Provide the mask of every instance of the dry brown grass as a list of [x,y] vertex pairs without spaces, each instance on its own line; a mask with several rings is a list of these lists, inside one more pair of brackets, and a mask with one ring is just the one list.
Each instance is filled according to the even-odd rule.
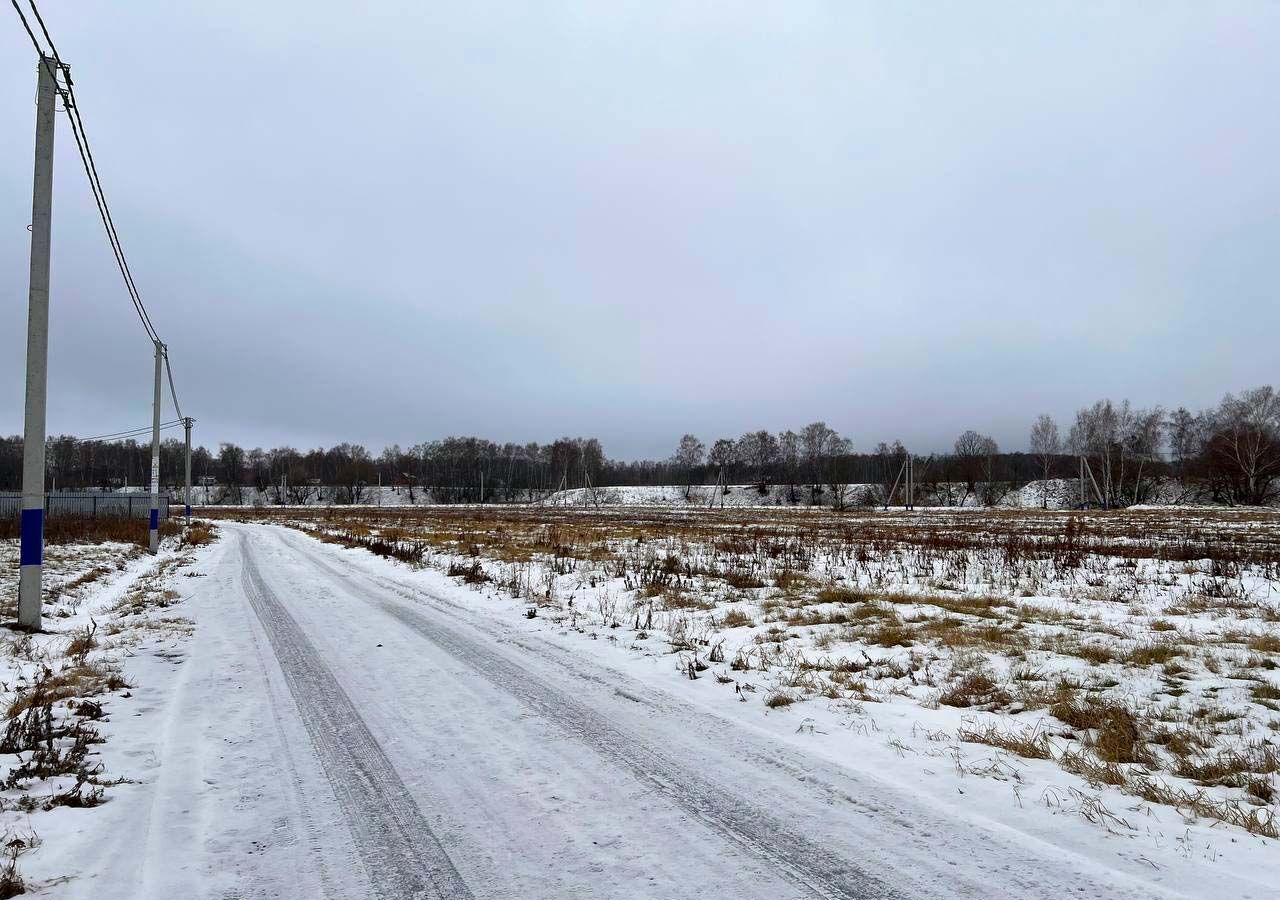
[[816,598],[819,602],[830,603],[853,604],[866,602],[877,598],[876,593],[859,588],[834,585],[827,585],[816,592]]
[[1009,694],[994,681],[988,672],[981,670],[974,670],[966,673],[942,691],[938,698],[938,702],[944,705],[961,708],[995,708],[1007,704],[1010,700]]
[[[1267,705],[1280,701],[1280,688],[1268,682],[1258,682],[1251,688],[1251,693],[1254,700]],[[1273,706],[1270,708],[1277,708]]]
[[793,704],[799,700],[799,697],[793,693],[785,691],[777,690],[769,693],[765,698],[764,703],[768,708],[773,709],[784,708]]
[[1216,798],[1202,790],[1190,790],[1171,785],[1160,778],[1135,776],[1129,779],[1126,788],[1149,802],[1164,804],[1178,809],[1188,814],[1234,825],[1249,833],[1271,838],[1280,838],[1280,830],[1277,826],[1275,813],[1267,808],[1245,805],[1240,801]]
[[1174,770],[1176,774],[1206,786],[1221,785],[1244,787],[1251,785],[1257,776],[1271,775],[1280,772],[1280,749],[1273,745],[1259,741],[1253,741],[1244,745],[1193,757],[1180,757]]
[[74,593],[80,589],[95,583],[115,570],[106,566],[96,566],[88,571],[66,582],[56,585],[47,592],[46,602],[53,602],[65,595]]
[[979,725],[970,723],[963,726],[957,732],[958,739],[962,741],[980,743],[999,748],[1023,757],[1033,759],[1048,759],[1052,757],[1047,734],[1037,726],[1021,727],[1014,725],[1002,728],[998,722],[989,721]]
[[1171,785],[1164,780],[1140,773],[1132,773],[1125,767],[1114,762],[1103,761],[1085,751],[1065,751],[1058,760],[1063,769],[1080,776],[1094,786],[1110,786],[1119,787],[1149,802],[1163,804],[1177,809],[1184,814],[1232,824],[1252,834],[1273,838],[1280,837],[1274,812],[1266,808],[1250,806],[1229,798],[1217,798],[1201,790],[1189,790]]
[[1067,691],[1049,707],[1050,714],[1081,733],[1083,742],[1094,749],[1100,759],[1107,763],[1136,763],[1151,764],[1155,762],[1138,719],[1129,709],[1120,704],[1106,702],[1092,698],[1077,699]]
[[195,521],[183,531],[180,546],[185,547],[200,547],[213,543],[217,538],[217,527],[212,523]]
[[96,639],[97,625],[96,621],[92,621],[90,625],[75,633],[66,648],[65,655],[80,664],[84,663],[89,652],[99,646]]
[[1280,634],[1273,633],[1257,634],[1247,640],[1246,645],[1249,649],[1259,652],[1268,653],[1280,653]]
[[[142,518],[70,516],[58,516],[48,517],[45,521],[44,541],[51,546],[74,544],[103,543],[130,543],[145,548],[148,543],[148,521]],[[18,520],[0,516],[0,540],[16,540],[18,536]],[[180,533],[181,527],[176,521],[169,519],[160,521],[160,533],[162,538],[174,536]]]
[[1166,641],[1140,643],[1133,647],[1125,657],[1127,662],[1136,666],[1147,666],[1164,664],[1179,655],[1183,651],[1177,643]]
[[12,719],[32,708],[49,705],[77,697],[92,697],[107,691],[120,690],[128,685],[118,670],[99,663],[82,663],[66,667],[56,673],[46,667],[32,684],[18,690],[6,711],[7,718]]

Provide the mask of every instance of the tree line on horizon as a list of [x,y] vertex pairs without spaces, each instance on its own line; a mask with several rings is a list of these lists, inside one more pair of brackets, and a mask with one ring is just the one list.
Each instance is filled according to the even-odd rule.
[[[549,443],[500,443],[477,437],[450,437],[405,448],[392,444],[376,455],[357,443],[302,451],[289,447],[245,449],[227,441],[214,452],[204,447],[192,448],[193,479],[217,487],[222,502],[240,502],[247,487],[269,502],[305,503],[323,486],[334,489],[337,502],[361,503],[378,483],[417,495],[425,490],[437,502],[518,502],[538,499],[561,488],[663,485],[752,484],[764,491],[781,486],[786,502],[843,506],[854,501],[851,485],[875,485],[881,497],[891,492],[908,451],[900,441],[880,442],[868,451],[856,452],[852,440],[819,421],[798,430],[758,430],[705,442],[694,434],[683,435],[667,459],[627,461],[608,459],[598,438],[565,436]],[[1027,451],[1003,452],[992,437],[971,429],[957,436],[950,451],[916,458],[917,502],[956,505],[973,500],[989,505],[1031,481],[1078,477],[1082,457],[1086,462],[1089,499],[1113,507],[1151,500],[1159,485],[1175,481],[1218,503],[1253,505],[1275,502],[1280,494],[1280,395],[1266,386],[1227,396],[1215,407],[1194,413],[1187,409],[1135,408],[1127,401],[1102,400],[1080,409],[1064,431],[1050,415],[1040,415],[1031,426]],[[61,489],[112,489],[148,483],[150,460],[149,441],[82,441],[64,434],[48,439],[47,463],[51,485]],[[17,490],[20,483],[22,438],[0,436],[0,490]],[[183,477],[184,445],[170,438],[161,444],[161,482],[175,488]]]

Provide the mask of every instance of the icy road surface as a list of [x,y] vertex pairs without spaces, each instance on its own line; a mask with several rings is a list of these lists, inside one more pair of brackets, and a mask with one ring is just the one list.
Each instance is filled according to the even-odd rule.
[[181,664],[154,662],[139,678],[165,680],[157,708],[151,710],[154,776],[99,811],[80,875],[57,888],[57,895],[102,898],[804,898],[1144,898],[1179,895],[1021,833],[952,816],[881,782],[874,772],[826,761],[675,697],[563,645],[430,592],[412,571],[284,529],[225,522],[222,540],[200,560],[201,580],[185,610],[199,625]]

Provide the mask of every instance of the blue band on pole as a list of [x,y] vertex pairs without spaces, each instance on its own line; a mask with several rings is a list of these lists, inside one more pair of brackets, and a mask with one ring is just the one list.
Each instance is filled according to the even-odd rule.
[[21,536],[20,553],[20,566],[42,565],[43,531],[44,510],[39,508],[21,510],[20,527]]
[[153,507],[150,511],[150,529],[154,531],[158,529],[159,514],[159,510]]
[[189,504],[185,506],[185,515],[190,518],[191,512],[191,507]]

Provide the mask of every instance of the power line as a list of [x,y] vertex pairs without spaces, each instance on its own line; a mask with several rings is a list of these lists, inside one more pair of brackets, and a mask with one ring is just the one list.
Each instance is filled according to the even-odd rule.
[[[87,174],[91,174],[91,181],[96,185],[109,232],[119,253],[120,262],[131,296],[145,329],[155,342],[159,342],[159,338],[138,292],[122,248],[98,174],[81,115],[75,98],[73,81],[67,72],[66,87],[70,100],[69,105],[64,101],[74,131],[78,129],[80,135],[83,139],[84,156],[87,160]],[[61,66],[59,54],[34,0],[27,1],[52,52],[55,62]]]
[[172,371],[167,350],[167,346],[161,345],[164,347],[163,351],[163,355],[165,367],[171,395],[175,410],[178,417],[179,421],[183,420],[176,393]]
[[[120,432],[81,438],[74,437],[71,439],[78,443],[84,443],[109,440],[122,440],[143,435],[151,432],[153,428],[149,425],[143,427]],[[184,423],[179,419],[161,425],[161,430],[177,427]]]
[[167,347],[163,344],[144,304],[128,263],[96,166],[74,90],[74,85],[68,67],[62,63],[55,43],[34,0],[26,0],[52,53],[53,64],[65,77],[65,87],[61,84],[27,18],[17,0],[10,1],[63,103],[82,164],[110,246],[131,301],[146,333],[151,341],[160,346],[164,359],[171,397],[180,422],[182,417]]
[[55,45],[33,0],[27,0],[51,51],[54,63],[66,76],[66,88],[59,84],[55,72],[49,66],[49,60],[31,28],[26,16],[16,0],[10,0],[63,102],[83,166],[110,245],[131,300],[147,335],[155,343],[161,342],[136,287],[98,175],[74,93],[73,84],[66,67],[62,64]]

